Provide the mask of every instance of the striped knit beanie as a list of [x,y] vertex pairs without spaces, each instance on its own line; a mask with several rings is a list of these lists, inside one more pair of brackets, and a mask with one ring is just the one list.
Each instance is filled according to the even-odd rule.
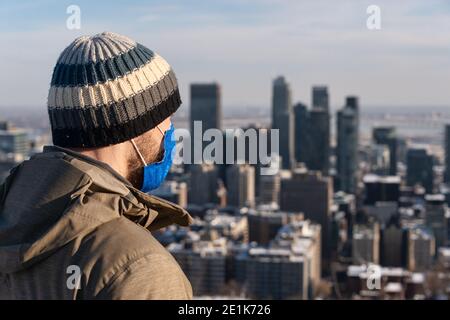
[[62,52],[54,69],[48,97],[48,108],[54,145],[65,147],[100,147],[123,142],[140,135],[153,128],[177,110],[181,103],[176,77],[168,63],[159,55],[127,37],[112,33],[105,32],[97,35],[79,37]]

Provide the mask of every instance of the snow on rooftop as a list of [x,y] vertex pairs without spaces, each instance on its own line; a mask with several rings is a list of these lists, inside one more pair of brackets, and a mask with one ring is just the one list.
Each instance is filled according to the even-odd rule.
[[411,276],[411,282],[414,283],[418,284],[420,283],[424,283],[425,279],[425,275],[422,273],[413,273]]
[[441,247],[440,246],[439,251],[440,256],[447,258],[450,258],[450,247]]
[[401,181],[400,177],[398,176],[381,176],[374,174],[366,174],[363,178],[363,182],[366,183],[375,183],[379,182],[380,183],[400,183]]
[[388,282],[384,288],[384,291],[388,293],[398,293],[402,291],[402,285],[400,283],[394,282]]
[[347,271],[347,276],[353,277],[357,277],[358,276],[362,273],[365,273],[367,269],[367,266],[365,265],[349,265]]

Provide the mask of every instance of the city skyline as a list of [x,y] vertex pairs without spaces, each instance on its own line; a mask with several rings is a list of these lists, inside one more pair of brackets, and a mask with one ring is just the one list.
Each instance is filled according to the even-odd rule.
[[[10,46],[0,54],[1,80],[4,84],[0,90],[3,99],[2,106],[44,106],[53,63],[61,49],[77,36],[109,30],[131,36],[167,58],[176,71],[184,104],[189,100],[189,84],[193,82],[218,82],[223,87],[223,107],[252,106],[270,107],[270,84],[278,75],[284,75],[293,89],[293,101],[311,105],[310,88],[314,85],[327,85],[330,89],[330,106],[337,108],[342,107],[345,96],[350,94],[364,97],[364,106],[390,106],[413,105],[440,106],[449,105],[450,94],[444,85],[450,81],[448,52],[448,41],[450,37],[445,31],[449,25],[450,5],[444,1],[409,1],[407,6],[386,1],[377,1],[381,11],[381,30],[369,31],[366,26],[368,1],[343,1],[338,3],[323,2],[287,1],[282,3],[267,0],[256,3],[247,1],[219,1],[204,7],[201,1],[191,1],[187,4],[180,1],[153,1],[148,4],[138,1],[130,1],[127,5],[113,4],[102,17],[96,14],[102,3],[77,2],[81,10],[81,30],[68,30],[66,26],[68,1],[23,2],[0,8],[0,35]],[[18,94],[26,86],[28,95]]]
[[[433,287],[430,276],[448,276],[437,269],[449,265],[448,230],[450,225],[449,192],[441,188],[442,172],[433,169],[436,160],[425,151],[406,144],[390,127],[374,127],[372,144],[358,144],[359,105],[357,97],[349,96],[343,109],[337,112],[338,142],[336,154],[338,162],[317,172],[303,165],[257,179],[257,165],[237,164],[227,167],[217,164],[201,164],[173,170],[163,185],[151,193],[186,208],[194,217],[194,222],[186,233],[176,227],[158,231],[155,235],[179,263],[192,285],[196,298],[212,297],[272,299],[436,299],[445,297],[438,292],[445,289],[445,284]],[[5,155],[17,155],[17,159],[5,158],[2,163],[5,177],[8,167],[22,160],[35,144],[27,143],[25,131],[18,131],[7,122],[0,124],[3,139],[0,145]],[[211,127],[220,127],[221,119],[220,87],[197,84],[191,102],[200,114],[216,114],[218,117],[207,117],[205,121],[212,120]],[[316,93],[316,102],[310,112],[328,111],[327,87],[313,89]],[[275,107],[290,107],[289,91],[273,86]],[[352,152],[360,152],[362,166],[353,165],[341,172],[338,159],[342,157],[349,161]],[[315,143],[315,153],[324,153],[326,163],[332,164],[328,148],[326,143]],[[342,179],[352,179],[360,176],[354,190],[348,190]],[[391,163],[400,168],[406,163],[406,172],[388,173]],[[375,272],[379,274],[377,282],[364,280]],[[299,115],[304,112],[303,105],[295,105]],[[280,79],[275,83],[285,88],[286,84]],[[320,122],[322,126],[331,126],[330,121]],[[333,175],[333,167],[342,175]],[[391,152],[398,156],[390,159]],[[448,159],[448,146],[445,151]]]

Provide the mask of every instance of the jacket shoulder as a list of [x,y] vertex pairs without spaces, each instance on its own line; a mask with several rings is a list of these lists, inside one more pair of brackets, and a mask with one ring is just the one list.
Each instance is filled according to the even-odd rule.
[[183,272],[174,258],[151,234],[148,230],[124,217],[120,217],[100,226],[82,240],[78,254],[83,262],[82,268],[85,278],[84,298],[89,299],[97,298],[106,299],[146,299],[164,297],[172,292],[169,287],[161,286],[164,282],[171,283],[173,288],[178,288],[180,294],[175,298],[187,298],[192,294],[190,285]]

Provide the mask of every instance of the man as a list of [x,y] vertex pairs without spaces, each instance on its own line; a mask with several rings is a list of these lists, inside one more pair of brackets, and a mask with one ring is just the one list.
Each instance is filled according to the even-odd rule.
[[43,151],[13,169],[0,190],[0,299],[190,299],[192,295],[191,285],[174,259],[155,239],[149,232],[174,223],[184,226],[190,225],[192,218],[183,208],[145,193],[160,186],[170,167],[175,143],[170,117],[181,104],[176,78],[170,66],[162,57],[129,38],[111,33],[103,33],[89,37],[85,36],[77,39],[62,52],[54,69],[48,100],[48,108],[54,146],[46,146]]

